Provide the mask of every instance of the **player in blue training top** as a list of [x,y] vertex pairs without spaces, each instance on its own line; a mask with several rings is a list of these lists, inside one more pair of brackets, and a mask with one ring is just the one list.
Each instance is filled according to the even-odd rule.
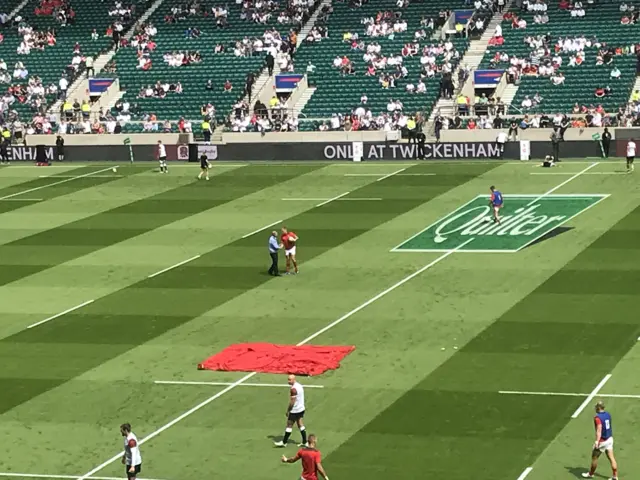
[[605,409],[605,404],[600,400],[595,407],[596,414],[594,418],[596,433],[596,437],[592,452],[591,466],[589,472],[583,473],[581,477],[588,478],[594,477],[600,455],[604,452],[611,464],[612,472],[612,476],[611,480],[618,480],[618,467],[613,452],[613,447],[612,422],[611,415]]
[[493,210],[493,222],[500,224],[499,213],[500,208],[502,208],[503,204],[503,196],[501,192],[494,187],[496,186],[491,186],[490,189],[491,194],[489,203]]

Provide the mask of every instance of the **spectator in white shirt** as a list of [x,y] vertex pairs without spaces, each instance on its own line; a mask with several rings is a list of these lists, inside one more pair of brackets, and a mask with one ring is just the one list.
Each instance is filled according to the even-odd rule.
[[533,105],[533,103],[529,96],[525,96],[521,104],[522,108],[527,110],[531,108]]
[[618,66],[614,66],[610,73],[610,77],[613,79],[619,79],[621,76],[621,71],[616,67]]
[[563,74],[561,73],[556,73],[558,74],[554,74],[551,78],[552,83],[557,86],[562,85],[564,84],[565,80],[565,78]]

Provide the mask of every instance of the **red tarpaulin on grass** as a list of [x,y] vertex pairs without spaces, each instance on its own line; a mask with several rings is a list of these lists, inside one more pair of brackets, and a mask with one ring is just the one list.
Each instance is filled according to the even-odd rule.
[[281,345],[266,343],[245,343],[232,345],[198,365],[200,370],[233,371],[306,375],[310,376],[318,375],[328,370],[339,368],[341,360],[356,348],[352,346],[323,346],[305,345],[301,346]]

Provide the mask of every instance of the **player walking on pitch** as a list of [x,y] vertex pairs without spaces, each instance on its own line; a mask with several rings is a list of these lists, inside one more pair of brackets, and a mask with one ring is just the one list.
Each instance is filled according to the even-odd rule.
[[208,161],[208,158],[206,154],[202,154],[200,158],[200,165],[201,171],[197,178],[198,178],[199,181],[201,179],[204,174],[205,178],[208,182],[209,178],[209,174],[210,164]]
[[290,387],[290,398],[286,413],[287,421],[284,435],[282,440],[274,443],[275,447],[286,447],[292,432],[294,423],[298,425],[302,439],[300,446],[305,446],[307,442],[306,428],[303,422],[303,418],[305,413],[305,402],[304,387],[296,381],[295,375],[288,375],[288,383]]
[[160,166],[160,172],[163,173],[168,173],[167,160],[166,146],[163,144],[161,140],[158,140],[158,149],[157,153]]
[[499,224],[500,224],[499,214],[499,210],[503,207],[503,196],[501,192],[494,187],[496,186],[491,186],[490,189],[491,194],[489,203],[493,210],[493,222]]
[[329,479],[321,463],[321,452],[316,448],[317,442],[317,437],[312,433],[309,437],[309,442],[308,447],[300,448],[295,457],[287,458],[284,454],[281,459],[283,463],[294,463],[301,459],[302,462],[302,471],[301,480],[318,480],[318,472],[325,480],[329,480]]
[[630,173],[634,171],[634,166],[633,164],[636,153],[636,144],[633,140],[629,140],[627,144],[626,151],[627,149],[626,155],[627,155],[626,159],[627,173]]
[[594,418],[596,437],[592,452],[591,466],[589,471],[582,474],[583,478],[593,478],[598,465],[598,459],[604,451],[611,465],[612,471],[612,476],[611,480],[618,480],[618,468],[613,451],[613,445],[612,424],[611,415],[605,409],[605,404],[600,400],[595,407],[596,414]]
[[124,453],[122,458],[122,462],[126,467],[126,475],[129,480],[135,480],[141,471],[141,465],[142,461],[141,454],[138,444],[138,440],[136,436],[131,430],[131,426],[128,422],[120,426],[120,430],[123,437],[125,437],[124,442]]
[[282,227],[281,243],[283,244],[285,249],[286,267],[286,274],[290,274],[290,267],[292,263],[293,265],[295,274],[299,273],[296,257],[296,243],[299,237],[292,231],[288,231],[286,227]]

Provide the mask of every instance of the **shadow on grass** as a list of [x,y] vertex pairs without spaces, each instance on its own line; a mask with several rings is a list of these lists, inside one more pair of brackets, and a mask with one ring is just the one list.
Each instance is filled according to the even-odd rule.
[[558,236],[575,228],[573,227],[567,227],[561,226],[554,229],[543,236],[539,238],[527,246],[527,248],[538,244],[542,242]]
[[[565,467],[568,472],[577,478],[583,478],[581,475],[587,471],[585,467]],[[596,472],[593,478],[600,478],[607,479],[611,477],[604,475],[603,475],[597,472]]]

